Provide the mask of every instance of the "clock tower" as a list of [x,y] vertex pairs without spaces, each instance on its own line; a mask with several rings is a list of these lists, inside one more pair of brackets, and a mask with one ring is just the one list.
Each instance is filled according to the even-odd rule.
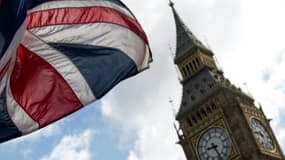
[[182,147],[185,153],[187,160],[284,160],[284,156],[278,143],[276,138],[264,113],[261,106],[255,106],[253,98],[245,93],[239,88],[234,85],[224,76],[222,71],[217,65],[215,61],[213,52],[199,41],[183,22],[177,13],[172,2],[170,0],[170,6],[173,12],[176,26],[176,52],[174,62],[177,66],[181,74],[181,82],[183,89],[182,101],[176,119],[179,123],[179,128],[177,128],[177,132],[179,139],[179,143]]

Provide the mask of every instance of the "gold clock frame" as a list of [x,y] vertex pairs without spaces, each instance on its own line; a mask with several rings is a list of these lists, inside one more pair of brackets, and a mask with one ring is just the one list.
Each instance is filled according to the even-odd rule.
[[260,152],[263,154],[271,156],[278,158],[282,158],[279,145],[277,142],[276,138],[275,138],[272,130],[269,125],[267,120],[261,108],[259,108],[251,106],[241,103],[241,107],[246,118],[248,125],[248,126],[250,129],[252,131],[251,125],[251,120],[254,118],[261,122],[261,123],[268,133],[273,142],[274,148],[274,150],[271,150],[271,151],[264,148],[257,140],[253,132],[250,133],[254,139],[255,144],[258,146]]
[[263,120],[259,118],[254,116],[250,116],[248,119],[248,123],[250,128],[251,128],[251,132],[252,131],[251,124],[252,119],[255,119],[259,121],[265,129],[266,131],[269,135],[271,139],[274,146],[274,149],[272,150],[265,149],[263,145],[260,144],[253,133],[252,133],[256,142],[258,145],[259,149],[263,150],[267,152],[271,152],[273,153],[277,151],[277,145],[274,140],[274,139],[270,130],[269,130],[267,125],[265,125]]
[[[191,143],[195,149],[195,154],[198,155],[199,155],[198,148],[199,143],[200,139],[204,133],[208,131],[209,129],[216,128],[220,128],[224,130],[229,136],[232,144],[231,150],[227,158],[228,159],[234,160],[239,158],[239,154],[237,145],[228,126],[225,121],[224,118],[221,117],[215,121],[206,128],[204,128],[202,132],[199,133],[192,137],[191,138]],[[201,160],[199,156],[198,156],[198,160]]]

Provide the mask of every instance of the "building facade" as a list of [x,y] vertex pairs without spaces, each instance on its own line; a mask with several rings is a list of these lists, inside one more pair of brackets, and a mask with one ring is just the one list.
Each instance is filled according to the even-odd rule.
[[176,52],[174,62],[177,66],[182,76],[181,83],[183,86],[183,92],[181,105],[176,117],[180,127],[176,129],[179,139],[179,143],[182,147],[185,153],[187,160],[284,160],[284,156],[275,136],[270,126],[269,122],[264,113],[261,106],[255,106],[253,98],[243,92],[239,88],[235,86],[223,75],[223,71],[217,67],[213,52],[199,41],[183,22],[177,13],[172,2],[170,2],[170,6],[173,12],[176,26]]

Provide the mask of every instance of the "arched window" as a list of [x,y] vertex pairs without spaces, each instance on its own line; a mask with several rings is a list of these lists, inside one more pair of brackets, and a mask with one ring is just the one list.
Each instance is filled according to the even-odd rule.
[[201,111],[202,115],[206,117],[207,115],[207,114],[203,108]]
[[193,125],[191,121],[191,119],[187,118],[187,121],[190,127],[194,126]]
[[195,122],[193,123],[197,123],[198,122],[195,116],[192,116],[192,120]]
[[202,117],[200,113],[198,111],[197,113],[197,117],[201,120],[202,120]]
[[189,64],[191,68],[192,72],[195,72],[195,68],[194,68],[192,63],[189,63]]
[[183,75],[187,76],[185,75],[187,75],[185,68],[186,67],[182,67],[182,71]]
[[214,84],[215,83],[209,83],[208,86],[209,88],[213,88]]
[[208,113],[212,113],[212,111],[210,107],[211,106],[207,106],[206,108]]
[[216,111],[217,107],[215,103],[211,103],[211,106],[214,111],[215,109]]
[[195,58],[195,60],[198,66],[200,66],[200,62],[198,58]]
[[197,65],[195,60],[192,61],[192,62],[194,66],[195,70],[198,70],[199,67]]
[[188,73],[192,73],[191,72],[189,65],[187,63],[186,68],[188,72]]

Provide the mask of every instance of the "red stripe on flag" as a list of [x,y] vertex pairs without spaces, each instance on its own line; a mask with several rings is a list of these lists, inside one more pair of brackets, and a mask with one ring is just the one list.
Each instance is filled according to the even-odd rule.
[[0,9],[2,5],[2,0],[0,0]]
[[61,75],[48,63],[38,56],[26,48],[22,45],[20,45],[17,51],[17,56],[14,68],[11,77],[10,86],[11,84],[11,90],[15,100],[27,113],[33,120],[39,123],[40,127],[43,127],[77,110],[83,106],[72,90]]
[[118,25],[125,27],[129,29],[138,35],[148,45],[148,41],[146,35],[137,20],[135,20],[127,16],[116,10],[111,8],[101,7],[83,7],[81,8],[60,8],[34,12],[30,13],[27,20],[27,29],[52,25],[75,24],[97,23],[110,23]]
[[0,73],[0,79],[1,81],[7,71],[9,67],[11,59],[8,60],[8,61],[1,70]]

